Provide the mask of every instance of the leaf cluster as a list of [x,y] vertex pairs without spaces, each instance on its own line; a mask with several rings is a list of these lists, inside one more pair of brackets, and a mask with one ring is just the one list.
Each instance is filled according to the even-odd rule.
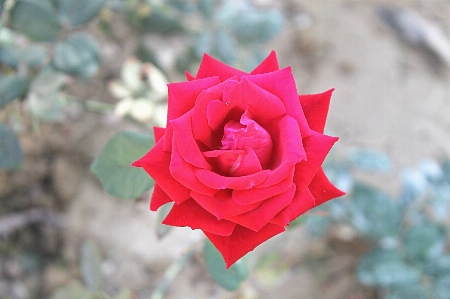
[[420,163],[416,169],[403,169],[401,191],[399,197],[393,197],[379,189],[356,181],[351,173],[352,169],[364,165],[363,169],[375,171],[388,169],[389,160],[381,153],[358,152],[343,163],[329,163],[328,171],[336,182],[346,186],[348,194],[348,199],[329,202],[318,209],[328,212],[330,217],[309,216],[306,222],[309,229],[316,234],[323,234],[327,228],[338,223],[351,226],[371,246],[371,250],[363,256],[357,268],[357,278],[364,285],[376,287],[383,291],[387,299],[409,298],[442,299],[450,298],[450,251],[448,246],[450,239],[449,229],[450,209],[450,163],[446,161],[439,163],[433,160],[427,160]]

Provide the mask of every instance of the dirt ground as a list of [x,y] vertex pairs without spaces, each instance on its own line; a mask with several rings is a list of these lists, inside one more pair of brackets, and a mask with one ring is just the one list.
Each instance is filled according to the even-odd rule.
[[[335,87],[327,127],[329,133],[340,137],[336,151],[342,153],[355,146],[385,151],[393,158],[394,170],[388,177],[378,178],[378,183],[389,189],[401,168],[414,166],[426,157],[450,157],[450,68],[439,64],[429,54],[402,41],[379,17],[377,10],[382,4],[413,9],[438,26],[450,37],[450,2],[445,0],[399,1],[346,1],[342,0],[314,1],[267,1],[255,1],[263,6],[276,5],[285,11],[288,18],[282,34],[266,48],[277,50],[281,66],[292,66],[300,93],[317,93]],[[89,170],[89,166],[107,140],[115,132],[124,129],[137,129],[130,125],[104,116],[89,114],[74,114],[67,125],[43,125],[41,134],[21,136],[26,156],[23,169],[13,174],[0,174],[0,197],[8,195],[2,205],[13,210],[19,210],[40,202],[48,208],[63,210],[62,225],[26,228],[25,233],[11,235],[20,242],[44,248],[47,259],[43,274],[36,278],[14,263],[15,251],[1,256],[1,272],[7,279],[0,281],[0,290],[14,288],[18,299],[33,298],[29,290],[38,289],[43,298],[60,286],[77,279],[80,247],[87,239],[99,245],[102,254],[101,273],[105,277],[104,289],[113,295],[122,287],[129,287],[140,298],[148,298],[163,277],[164,270],[188,248],[199,249],[203,237],[201,232],[177,228],[161,241],[155,237],[156,214],[148,211],[148,194],[138,201],[120,201],[106,194]],[[263,256],[268,252],[278,252],[277,257],[255,271],[237,292],[227,292],[213,283],[197,250],[171,285],[165,298],[176,299],[200,298],[233,299],[243,298],[328,299],[361,299],[382,298],[379,294],[356,283],[353,271],[358,259],[367,247],[343,229],[333,230],[326,242],[310,238],[300,226],[273,239],[257,250],[254,256]],[[103,47],[110,70],[105,71],[84,91],[87,98],[110,97],[104,87],[105,78],[120,68],[117,56],[125,59],[132,50],[128,44],[116,45],[106,43]],[[164,48],[178,43],[169,39],[163,41],[159,55],[164,56]]]

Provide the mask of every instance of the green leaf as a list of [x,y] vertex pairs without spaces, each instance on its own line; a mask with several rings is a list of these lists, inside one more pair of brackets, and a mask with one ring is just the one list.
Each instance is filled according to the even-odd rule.
[[20,76],[14,75],[8,76],[2,75],[4,76],[0,76],[0,110],[10,102],[21,96],[27,92],[29,85],[29,80]]
[[450,255],[446,254],[448,255],[443,255],[433,259],[427,262],[424,269],[425,269],[426,273],[435,277],[447,275],[450,275]]
[[428,222],[424,222],[417,225],[411,228],[407,234],[405,242],[408,255],[411,260],[417,261],[421,261],[439,257],[443,252],[445,248],[446,242],[446,233],[444,228],[440,226]]
[[219,10],[217,19],[218,19],[220,27],[229,29],[243,44],[265,43],[275,37],[281,30],[283,26],[284,20],[283,14],[279,11],[275,9],[267,10],[260,10],[251,5],[247,2],[235,0],[224,1]]
[[5,2],[7,1],[5,0],[0,0],[0,16],[2,14]]
[[22,149],[18,140],[13,132],[8,128],[1,123],[0,124],[0,168],[4,169],[9,170],[17,168],[21,165],[23,157]]
[[414,284],[418,282],[420,278],[420,271],[417,269],[405,263],[397,252],[392,250],[377,249],[364,256],[359,265],[357,271],[357,276],[360,282],[365,285],[373,285],[383,287],[390,287],[400,285]]
[[450,272],[448,275],[441,277],[435,281],[434,289],[435,297],[437,299],[450,299]]
[[76,26],[81,25],[88,22],[98,15],[101,10],[105,4],[106,0],[57,0],[56,3],[61,18],[64,23],[68,23],[72,26]]
[[73,33],[67,37],[64,41],[56,43],[53,59],[53,64],[56,69],[71,75],[77,75],[85,77],[90,77],[96,72],[100,64],[100,56],[98,44],[91,35],[84,33]]
[[182,31],[183,27],[179,19],[174,16],[170,15],[161,9],[152,6],[152,10],[150,15],[141,20],[139,25],[142,31],[151,33],[168,34]]
[[232,291],[237,289],[240,285],[247,277],[249,273],[247,267],[242,260],[237,261],[235,264],[228,269],[226,269],[226,265],[221,254],[209,240],[205,240],[204,251],[204,256],[207,268],[210,273],[216,282],[222,287],[227,290]]
[[163,224],[162,223],[163,219],[165,219],[168,214],[173,206],[173,201],[172,203],[168,203],[164,205],[158,209],[157,219],[156,234],[157,238],[160,240],[166,236],[171,230],[174,227]]
[[199,10],[204,18],[208,20],[211,19],[211,18],[213,14],[215,5],[217,1],[218,0],[199,0],[198,2],[198,6]]
[[102,281],[102,277],[100,269],[102,260],[99,248],[98,248],[97,244],[90,240],[86,240],[82,245],[81,249],[80,258],[80,273],[84,283],[92,291],[97,291],[101,290]]
[[65,117],[64,109],[67,104],[67,100],[65,94],[60,91],[66,80],[66,75],[60,72],[56,72],[50,67],[42,69],[32,83],[27,99],[28,107],[33,116],[46,121],[63,121]]
[[401,226],[401,209],[397,202],[381,191],[361,184],[356,184],[353,191],[353,199],[350,207],[351,211],[351,220],[354,227],[361,233],[369,237],[378,238],[397,235]]
[[12,26],[14,29],[24,34],[35,41],[48,42],[54,41],[57,37],[59,33],[60,27],[56,10],[54,8],[48,0],[18,0],[11,12],[10,18]]
[[140,196],[143,192],[151,189],[153,185],[153,181],[143,169],[137,168],[131,166],[132,162],[140,158],[152,147],[154,142],[152,137],[145,134],[134,132],[119,132],[108,141],[97,159],[92,166],[91,169],[99,178],[107,192],[117,197],[122,198],[133,199]]
[[223,62],[227,64],[231,65],[235,63],[237,58],[237,51],[238,47],[235,41],[232,37],[226,30],[220,30],[214,33],[215,39],[214,52],[218,54],[218,58]]

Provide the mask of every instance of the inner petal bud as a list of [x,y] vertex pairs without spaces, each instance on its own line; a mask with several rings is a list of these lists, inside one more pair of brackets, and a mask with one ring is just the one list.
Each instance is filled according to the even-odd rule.
[[272,150],[272,140],[270,134],[261,126],[251,118],[251,115],[247,110],[242,116],[239,123],[231,119],[224,127],[224,134],[221,141],[222,145],[221,149],[226,150],[242,150],[248,147],[254,151],[258,158],[263,169],[267,168],[270,161]]

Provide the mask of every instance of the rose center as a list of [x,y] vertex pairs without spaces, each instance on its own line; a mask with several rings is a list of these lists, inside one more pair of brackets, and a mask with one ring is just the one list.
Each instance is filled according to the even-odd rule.
[[272,140],[270,134],[261,126],[251,118],[248,112],[244,112],[239,123],[233,120],[229,121],[224,127],[224,133],[221,141],[222,145],[221,149],[226,150],[242,150],[248,147],[253,150],[258,158],[263,169],[267,168],[271,157],[272,149]]

